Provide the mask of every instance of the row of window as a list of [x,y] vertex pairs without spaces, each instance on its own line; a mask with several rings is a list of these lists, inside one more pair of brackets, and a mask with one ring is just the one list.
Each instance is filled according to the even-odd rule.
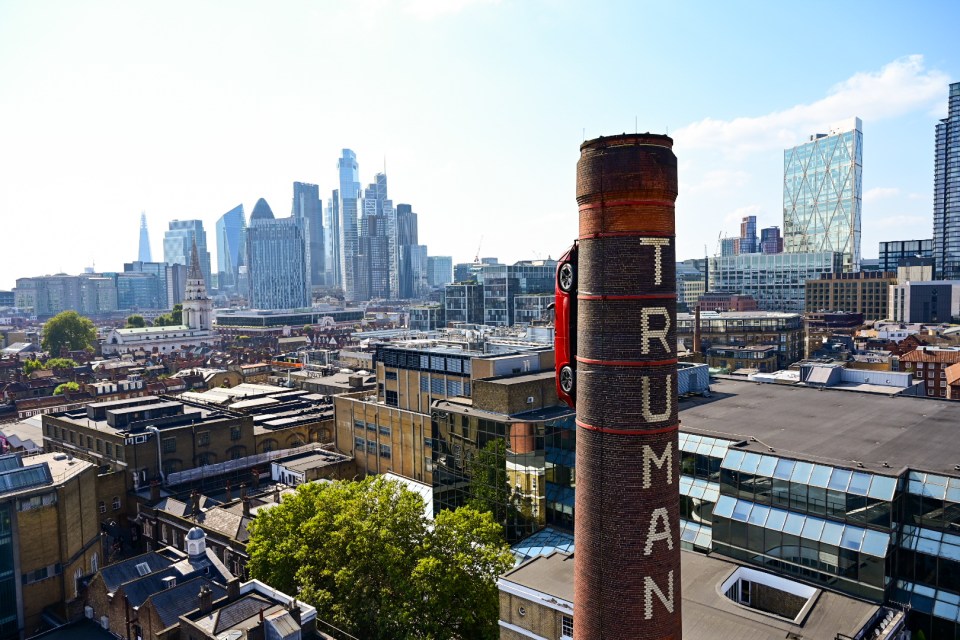
[[107,441],[77,432],[63,428],[59,428],[48,424],[46,427],[46,435],[51,438],[59,440],[103,454],[109,458],[113,458],[120,461],[124,460],[123,446]]
[[355,451],[357,454],[361,453],[365,450],[369,454],[375,455],[379,453],[379,456],[390,459],[392,454],[391,446],[387,444],[379,444],[379,448],[377,442],[372,440],[366,440],[360,437],[355,437],[354,441],[355,447]]
[[[122,505],[120,497],[114,496],[112,502],[112,506],[114,512],[120,510]],[[107,512],[107,508],[104,501],[98,501],[98,509],[99,513],[103,514]]]

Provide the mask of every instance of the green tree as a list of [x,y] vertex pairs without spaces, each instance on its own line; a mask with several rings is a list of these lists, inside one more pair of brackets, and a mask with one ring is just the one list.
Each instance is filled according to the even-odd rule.
[[342,481],[327,485],[305,484],[275,508],[261,511],[250,526],[249,567],[253,576],[285,592],[294,593],[317,608],[319,617],[358,637],[373,640],[429,640],[444,638],[498,638],[498,598],[495,578],[512,566],[513,558],[492,515],[466,507],[453,512],[443,511],[430,528],[421,497],[397,483],[377,477],[355,482]]
[[146,325],[146,321],[142,315],[135,314],[130,316],[127,318],[125,328],[144,328]]
[[72,351],[91,349],[96,342],[97,338],[96,328],[90,319],[79,315],[76,311],[65,311],[58,314],[46,322],[43,328],[42,348],[54,356],[58,356],[62,348]]
[[67,382],[59,385],[54,389],[53,395],[60,395],[67,392],[78,391],[80,388],[78,383],[74,382]]
[[182,325],[182,304],[176,304],[171,312],[171,313],[158,316],[153,322],[153,326],[167,326]]
[[73,359],[67,358],[49,358],[44,364],[44,368],[56,371],[71,369],[77,366],[77,364]]
[[28,376],[34,372],[40,370],[44,369],[44,365],[40,360],[36,359],[25,360],[23,367],[24,374]]

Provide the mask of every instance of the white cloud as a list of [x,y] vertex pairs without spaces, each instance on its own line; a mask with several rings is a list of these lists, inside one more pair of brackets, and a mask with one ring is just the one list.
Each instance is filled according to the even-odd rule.
[[500,0],[406,0],[404,7],[405,11],[419,18],[427,20],[457,13],[476,5],[484,5],[499,4]]
[[713,191],[736,188],[744,185],[750,180],[750,174],[742,170],[736,170],[720,169],[705,172],[701,178],[683,185],[684,189],[689,192],[708,191]]
[[868,122],[894,117],[920,109],[927,110],[943,102],[944,87],[949,83],[949,76],[941,71],[924,69],[923,55],[910,55],[896,60],[873,72],[858,72],[848,79],[831,87],[826,96],[809,104],[802,104],[764,115],[723,120],[708,118],[690,124],[675,132],[677,147],[685,150],[697,148],[718,150],[733,156],[741,156],[756,151],[788,148],[802,142],[807,135],[824,131],[834,122],[856,116]]
[[763,208],[758,204],[753,204],[740,207],[728,213],[724,218],[725,223],[728,225],[736,225],[737,232],[739,232],[739,225],[743,217],[752,215],[757,216],[763,212]]
[[892,198],[900,194],[900,189],[895,187],[878,187],[867,190],[863,195],[863,202],[875,202],[881,200]]
[[911,227],[927,229],[931,222],[929,216],[913,215],[895,215],[873,220],[869,223],[876,228],[906,228]]

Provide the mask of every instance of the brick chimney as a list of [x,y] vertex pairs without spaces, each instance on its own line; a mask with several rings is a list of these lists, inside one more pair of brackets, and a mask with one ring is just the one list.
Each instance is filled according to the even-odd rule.
[[251,517],[251,511],[250,498],[245,496],[242,499],[242,508],[243,516],[247,517]]
[[254,468],[251,473],[252,473],[252,487],[255,491],[259,489],[260,481],[260,474],[258,469]]
[[204,584],[201,588],[198,594],[199,606],[199,610],[201,614],[209,614],[212,610],[212,591],[208,585]]
[[240,595],[240,581],[238,577],[234,577],[227,581],[227,593],[228,601],[232,602],[238,599]]
[[647,133],[603,137],[583,143],[577,169],[577,200],[579,208],[576,495],[574,596],[575,600],[574,635],[577,639],[628,640],[678,640],[682,638],[679,522],[675,248],[675,202],[677,195],[677,162],[670,137]]
[[152,480],[150,487],[150,499],[152,503],[160,502],[159,501],[161,497],[160,484],[157,480]]

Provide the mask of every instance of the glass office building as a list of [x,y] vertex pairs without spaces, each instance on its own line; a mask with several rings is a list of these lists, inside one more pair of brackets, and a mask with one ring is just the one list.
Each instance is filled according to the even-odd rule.
[[934,229],[933,234],[935,266],[938,279],[960,279],[960,83],[950,84],[949,95],[948,117],[940,121],[936,126],[936,136],[934,178]]
[[219,278],[219,288],[231,287],[236,285],[240,265],[243,261],[245,253],[244,247],[246,222],[242,203],[221,216],[215,224],[217,252],[217,262]]
[[251,216],[246,238],[247,262],[249,272],[250,304],[254,309],[293,309],[310,307],[311,301],[310,265],[307,256],[308,233],[301,220],[295,217],[276,219],[266,202],[261,198],[256,205]]
[[861,256],[862,154],[862,123],[858,117],[831,127],[829,134],[813,134],[808,142],[784,151],[783,205],[784,225],[784,250],[789,253],[838,252],[842,254],[842,269],[846,272],[859,271]]
[[709,287],[712,292],[725,291],[753,296],[760,310],[803,313],[805,309],[805,281],[818,278],[821,274],[840,271],[842,264],[842,254],[835,252],[809,253],[747,254],[709,258]]

